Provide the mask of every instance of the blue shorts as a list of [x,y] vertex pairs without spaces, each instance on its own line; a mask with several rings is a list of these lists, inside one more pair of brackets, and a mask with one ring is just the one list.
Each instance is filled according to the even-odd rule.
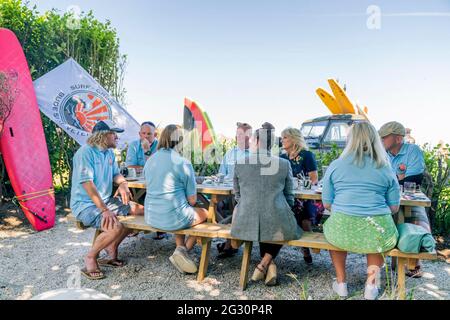
[[[77,220],[80,220],[84,226],[89,227],[94,227],[100,230],[101,226],[102,217],[101,210],[94,205],[87,208],[80,212],[77,217]],[[123,216],[128,216],[130,209],[130,205],[124,205],[120,198],[110,197],[105,203],[106,207],[112,212],[118,215]]]

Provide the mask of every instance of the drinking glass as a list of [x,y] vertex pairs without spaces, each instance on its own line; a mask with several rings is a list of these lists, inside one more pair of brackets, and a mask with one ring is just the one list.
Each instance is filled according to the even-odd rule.
[[307,190],[310,190],[312,186],[312,180],[308,178],[303,180],[304,184],[304,188]]
[[404,185],[404,192],[407,194],[414,194],[416,190],[416,183],[414,182],[405,182]]

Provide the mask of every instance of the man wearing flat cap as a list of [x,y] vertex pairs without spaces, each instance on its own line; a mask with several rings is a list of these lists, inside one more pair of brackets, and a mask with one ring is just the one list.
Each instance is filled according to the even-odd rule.
[[[103,120],[96,124],[86,144],[79,149],[74,156],[70,206],[73,215],[87,227],[93,227],[103,231],[96,239],[92,247],[84,259],[85,269],[81,270],[83,275],[92,280],[103,279],[104,275],[98,265],[106,265],[114,267],[122,267],[125,263],[118,259],[118,246],[130,232],[118,220],[117,215],[144,215],[144,207],[131,201],[131,193],[124,177],[120,174],[113,150],[117,146],[118,134],[124,131],[109,120]],[[110,259],[97,259],[98,255],[104,248],[108,254]],[[113,182],[118,186],[116,194],[112,197]]]
[[385,148],[388,153],[393,168],[401,185],[405,182],[415,182],[418,184],[422,184],[423,175],[425,168],[425,164],[422,150],[417,145],[406,143],[404,139],[406,135],[406,130],[404,126],[397,122],[393,121],[385,124],[379,129],[379,134],[382,139]]
[[[424,172],[426,168],[423,153],[418,145],[406,143],[405,139],[406,133],[406,129],[401,123],[393,121],[385,124],[379,129],[379,134],[390,159],[392,167],[398,178],[400,184],[402,185],[406,182],[414,182],[418,185],[422,184]],[[411,213],[411,217],[405,217],[405,222],[419,225],[431,232],[430,224],[424,207],[412,207]],[[409,271],[405,275],[412,277],[421,277],[422,273],[420,269],[420,266],[417,262],[416,269]]]

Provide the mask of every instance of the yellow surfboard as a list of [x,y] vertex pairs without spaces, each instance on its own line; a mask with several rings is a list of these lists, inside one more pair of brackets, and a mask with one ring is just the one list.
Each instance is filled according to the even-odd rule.
[[327,107],[331,112],[333,114],[342,114],[343,112],[341,108],[336,100],[333,96],[323,89],[319,87],[316,91],[316,92],[320,98]]
[[343,113],[348,114],[355,114],[355,110],[353,105],[348,98],[343,90],[334,79],[328,79],[328,82],[332,90],[337,102],[339,105]]

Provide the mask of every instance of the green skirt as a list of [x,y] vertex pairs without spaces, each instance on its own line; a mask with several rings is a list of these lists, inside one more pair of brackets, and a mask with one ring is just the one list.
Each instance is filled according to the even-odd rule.
[[396,246],[398,239],[398,232],[391,215],[360,217],[334,212],[326,221],[323,228],[326,240],[333,245],[343,250],[358,253],[368,254],[375,253],[382,253],[391,250]]

